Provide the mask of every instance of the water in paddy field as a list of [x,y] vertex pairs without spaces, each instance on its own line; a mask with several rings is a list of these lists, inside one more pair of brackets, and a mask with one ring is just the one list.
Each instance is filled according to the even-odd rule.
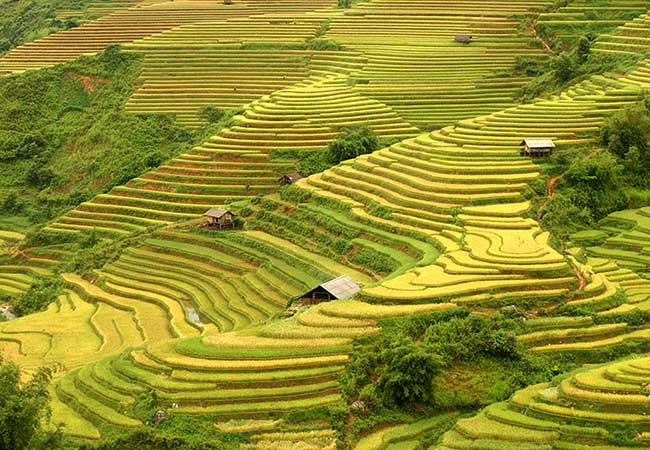
[[192,305],[185,303],[183,305],[187,315],[189,321],[194,324],[200,327],[204,327],[204,324],[201,319],[199,314],[195,308]]
[[0,315],[2,315],[5,319],[10,320],[14,320],[18,317],[12,312],[10,305],[0,305]]

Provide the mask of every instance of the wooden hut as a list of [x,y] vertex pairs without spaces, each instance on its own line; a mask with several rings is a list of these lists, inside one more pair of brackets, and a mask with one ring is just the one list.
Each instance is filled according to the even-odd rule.
[[279,180],[280,185],[287,185],[292,184],[303,178],[299,173],[295,172],[296,173],[289,173],[282,176]]
[[522,148],[520,152],[522,156],[537,157],[545,157],[550,155],[555,147],[556,147],[554,143],[551,139],[526,139],[521,142]]
[[223,4],[226,5],[231,5],[233,4],[233,0],[223,0]]
[[455,41],[459,43],[468,44],[472,41],[473,38],[471,34],[457,34],[455,37]]
[[324,301],[328,301],[340,299],[347,299],[352,298],[355,294],[361,290],[361,285],[347,275],[343,275],[339,277],[322,284],[314,288],[300,297],[303,304],[316,304]]
[[211,208],[203,214],[207,219],[207,223],[208,227],[212,227],[222,229],[227,229],[235,227],[235,220],[236,214],[232,211],[216,208]]

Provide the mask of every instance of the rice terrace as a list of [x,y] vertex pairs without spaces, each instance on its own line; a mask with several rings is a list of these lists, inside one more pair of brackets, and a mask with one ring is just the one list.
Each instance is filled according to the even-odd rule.
[[0,450],[609,450],[650,447],[650,0],[0,0]]

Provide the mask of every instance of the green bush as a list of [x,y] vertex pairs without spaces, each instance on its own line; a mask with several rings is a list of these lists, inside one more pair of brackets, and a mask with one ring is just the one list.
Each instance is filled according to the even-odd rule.
[[64,285],[63,279],[58,276],[42,277],[36,279],[29,288],[29,289],[15,298],[13,305],[13,311],[16,315],[21,316],[44,310],[49,304],[56,300],[56,298],[62,294]]
[[214,105],[206,105],[201,108],[199,112],[199,116],[206,120],[208,122],[213,124],[219,122],[223,118],[225,114],[225,110],[219,108]]
[[345,160],[351,159],[364,154],[370,153],[380,148],[381,144],[379,139],[372,130],[365,126],[355,126],[344,129],[340,136],[329,144],[328,148],[330,155],[330,163],[337,164]]
[[[106,192],[115,186],[124,183],[187,149],[207,131],[202,129],[192,132],[177,125],[171,116],[126,114],[124,105],[138,82],[142,59],[139,55],[122,52],[119,46],[113,45],[95,57],[83,57],[69,63],[37,71],[29,71],[16,76],[0,78],[0,120],[4,124],[0,134],[0,171],[6,175],[0,181],[0,198],[9,200],[0,213],[7,215],[22,215],[35,223],[44,222],[100,192]],[[82,78],[95,80],[90,88],[82,82]]]
[[443,361],[441,357],[417,345],[412,339],[405,336],[401,336],[391,341],[389,347],[383,350],[381,358],[385,366],[376,383],[376,395],[380,398],[382,403],[389,406],[406,407],[425,402],[431,400],[433,393],[433,380],[443,370]]
[[0,356],[0,449],[23,450],[51,449],[53,442],[42,429],[43,424],[49,423],[50,415],[48,386],[53,374],[52,369],[40,368],[28,382],[22,382],[20,369],[11,362],[5,362]]
[[581,152],[560,154],[556,161],[563,173],[556,187],[556,193],[546,204],[541,213],[541,223],[547,228],[553,231],[556,237],[563,240],[567,239],[574,233],[592,227],[600,220],[615,211],[626,208],[628,203],[624,188],[626,175],[623,167],[615,157],[609,152],[595,152],[587,156]]
[[601,140],[610,152],[618,158],[624,168],[626,177],[633,186],[641,188],[650,188],[650,99],[646,99],[636,105],[616,113],[609,117],[601,129]]

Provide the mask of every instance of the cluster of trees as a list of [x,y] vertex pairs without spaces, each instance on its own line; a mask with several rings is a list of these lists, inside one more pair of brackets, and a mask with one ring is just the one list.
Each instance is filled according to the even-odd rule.
[[[553,232],[560,239],[566,239],[573,233],[580,230],[594,227],[598,221],[615,211],[638,206],[634,196],[650,186],[650,98],[614,114],[606,120],[600,131],[600,147],[594,148],[573,147],[557,151],[551,158],[552,171],[560,176],[557,186],[557,193],[548,201],[541,214],[542,224]],[[545,186],[539,183],[536,187],[538,196],[545,196]]]
[[89,3],[85,0],[2,0],[0,4],[2,11],[0,18],[0,54],[26,42],[48,34],[78,26],[77,22],[73,20],[67,20],[63,21],[56,18],[57,10],[64,9],[80,9]]
[[622,71],[631,66],[636,59],[632,56],[603,54],[591,52],[591,48],[597,36],[589,33],[580,38],[573,49],[563,51],[555,55],[544,58],[534,57],[517,57],[515,67],[515,73],[533,77],[519,92],[519,98],[523,101],[530,101],[543,95],[555,93],[565,88],[569,85],[593,75],[615,70]]
[[207,133],[205,129],[192,132],[176,124],[173,118],[165,115],[142,115],[126,114],[124,106],[138,80],[142,60],[140,56],[122,52],[118,46],[111,46],[98,56],[85,58],[54,68],[27,72],[18,76],[0,79],[0,169],[5,176],[0,180],[0,215],[22,215],[34,223],[45,221],[101,192],[105,192],[157,166],[165,160],[188,149]]
[[15,364],[3,360],[0,356],[0,450],[43,450],[59,448],[61,436],[58,432],[43,431],[43,423],[49,423],[50,418],[49,395],[47,388],[54,372],[48,368],[41,368],[33,375],[29,381],[21,382],[21,374],[19,369]]
[[378,150],[382,146],[382,142],[372,130],[366,126],[351,126],[343,129],[338,137],[330,143],[327,149],[319,151],[311,151],[299,157],[300,173],[306,176],[323,171],[343,161]]
[[[514,390],[549,377],[551,373],[550,365],[529,355],[521,344],[517,342],[515,334],[521,327],[521,321],[501,314],[491,317],[473,315],[463,308],[444,313],[437,313],[393,320],[382,323],[383,333],[357,341],[348,367],[341,379],[343,392],[348,403],[362,399],[369,409],[366,415],[368,420],[380,423],[387,415],[397,411],[414,411],[474,407],[507,398]],[[466,367],[469,363],[475,368],[482,366],[489,367],[484,371],[491,374],[482,380],[483,386],[475,392],[466,392],[463,387],[449,387],[444,379],[459,367]]]

